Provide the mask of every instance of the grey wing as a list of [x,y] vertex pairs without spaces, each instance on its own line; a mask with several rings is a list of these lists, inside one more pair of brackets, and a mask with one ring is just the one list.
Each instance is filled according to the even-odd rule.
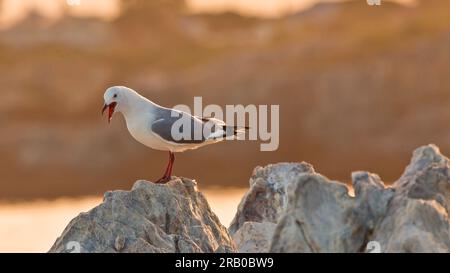
[[[156,120],[151,124],[151,130],[157,135],[163,139],[167,141],[179,144],[188,144],[201,143],[206,140],[203,135],[203,121],[190,115],[186,113],[175,111],[168,110]],[[177,114],[172,115],[173,111]]]

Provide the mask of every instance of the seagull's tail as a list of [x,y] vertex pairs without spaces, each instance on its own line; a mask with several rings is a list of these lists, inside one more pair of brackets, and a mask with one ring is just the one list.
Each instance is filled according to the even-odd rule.
[[233,136],[237,136],[244,133],[251,128],[247,127],[231,126],[229,126],[225,125],[223,126],[223,130],[224,132],[223,137]]
[[227,125],[221,120],[210,117],[208,118],[201,118],[205,125],[211,124],[213,128],[211,128],[213,132],[207,137],[207,140],[220,141],[228,137],[237,136],[244,133],[251,128],[247,127],[235,126],[231,126]]
[[245,127],[231,126],[223,125],[221,129],[214,132],[206,139],[213,140],[214,142],[219,141],[220,141],[228,137],[237,136],[244,133],[248,130],[249,130],[249,127]]

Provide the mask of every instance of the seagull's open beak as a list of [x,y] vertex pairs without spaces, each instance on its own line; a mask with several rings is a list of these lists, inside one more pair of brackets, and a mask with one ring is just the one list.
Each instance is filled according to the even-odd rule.
[[112,116],[114,112],[115,108],[117,104],[117,102],[113,102],[109,104],[107,104],[105,103],[102,109],[102,116],[107,108],[108,108],[108,122],[110,122],[112,118]]

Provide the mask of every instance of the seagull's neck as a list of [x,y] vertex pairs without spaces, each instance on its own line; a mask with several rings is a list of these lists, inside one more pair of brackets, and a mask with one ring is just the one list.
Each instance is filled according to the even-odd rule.
[[136,117],[142,115],[146,113],[151,115],[156,109],[160,108],[160,106],[144,97],[136,93],[136,94],[129,95],[120,110],[124,116],[127,121]]

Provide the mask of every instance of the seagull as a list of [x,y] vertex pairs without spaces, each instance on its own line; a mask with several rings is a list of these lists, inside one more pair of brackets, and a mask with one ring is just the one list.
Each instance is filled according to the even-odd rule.
[[248,127],[227,126],[224,121],[211,117],[197,117],[176,109],[168,108],[159,105],[142,96],[132,89],[124,86],[114,86],[107,89],[104,94],[104,104],[102,110],[102,116],[107,109],[108,111],[108,123],[111,122],[114,112],[120,112],[124,116],[128,130],[132,137],[142,144],[153,149],[169,152],[169,160],[165,171],[162,177],[155,182],[157,183],[167,183],[171,178],[175,157],[174,153],[194,149],[207,145],[219,142],[228,137],[234,137],[248,129]]

